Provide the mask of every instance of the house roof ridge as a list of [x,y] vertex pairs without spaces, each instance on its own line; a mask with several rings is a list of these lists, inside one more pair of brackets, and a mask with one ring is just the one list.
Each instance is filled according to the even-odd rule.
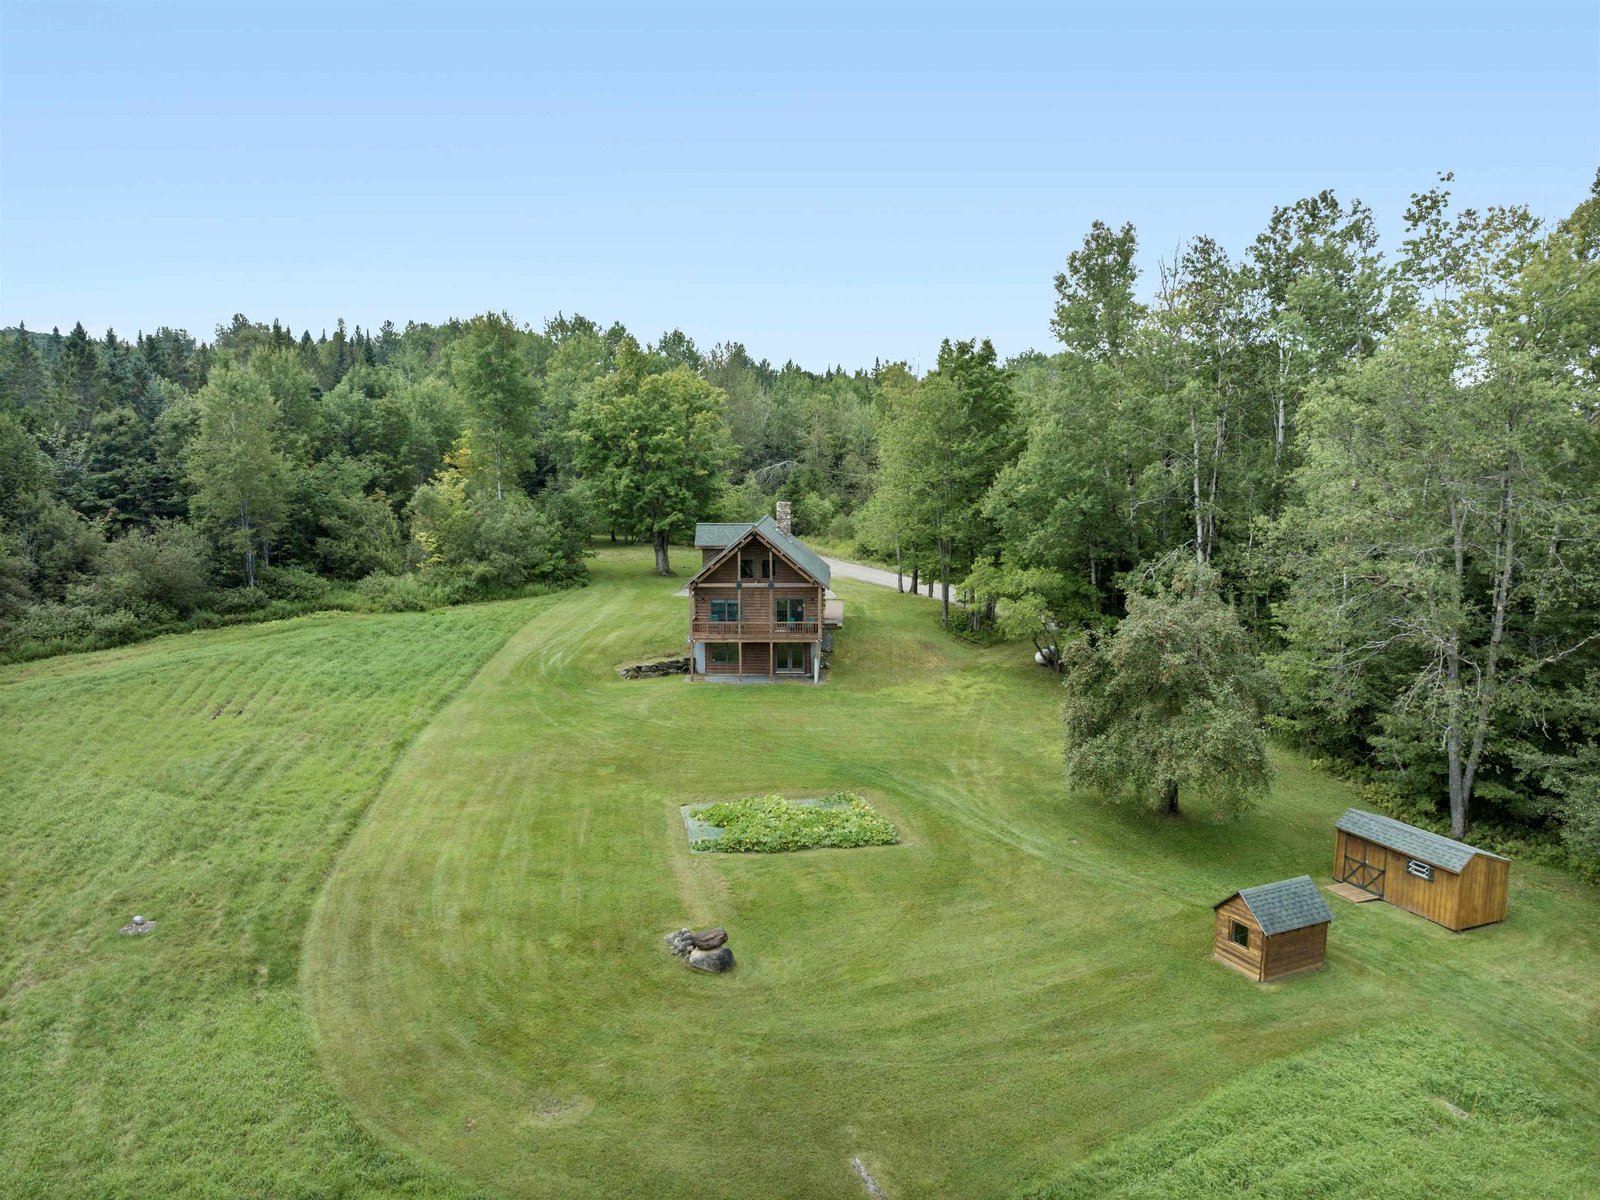
[[[825,560],[801,540],[781,530],[772,515],[766,515],[754,522],[699,522],[695,529],[695,544],[697,548],[726,550],[753,532],[757,532],[793,560],[795,564],[826,588],[831,585],[831,570]],[[705,563],[695,577],[699,577],[711,563]],[[712,562],[718,561],[723,556],[719,555]]]

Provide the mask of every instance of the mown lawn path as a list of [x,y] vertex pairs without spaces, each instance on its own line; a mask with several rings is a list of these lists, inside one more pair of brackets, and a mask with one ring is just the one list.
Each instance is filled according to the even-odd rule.
[[[631,551],[602,555],[593,588],[561,598],[517,634],[412,746],[344,852],[314,915],[302,972],[325,1063],[344,1097],[397,1143],[511,1196],[853,1196],[857,1155],[892,1197],[1004,1196],[1115,1139],[1182,1110],[1247,1070],[1364,1030],[1423,1020],[1499,1044],[1521,1045],[1542,1080],[1573,1094],[1600,1059],[1583,984],[1600,961],[1593,899],[1531,869],[1519,871],[1513,923],[1463,939],[1378,904],[1341,910],[1326,973],[1288,985],[1258,989],[1209,961],[1210,904],[1238,886],[1327,868],[1332,821],[1352,795],[1287,755],[1273,801],[1241,823],[1162,822],[1063,795],[1053,683],[1012,647],[974,649],[931,630],[925,603],[843,581],[850,614],[825,687],[708,687],[674,679],[621,682],[614,670],[682,640],[682,601]],[[901,828],[900,846],[779,856],[689,855],[678,805],[756,793],[821,794],[862,790]],[[696,976],[663,951],[661,935],[681,925],[726,924],[740,967],[727,977]]]

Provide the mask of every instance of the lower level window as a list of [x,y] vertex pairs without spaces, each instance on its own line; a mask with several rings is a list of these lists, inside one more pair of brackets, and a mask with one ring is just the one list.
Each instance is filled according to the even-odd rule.
[[781,643],[774,646],[775,669],[782,671],[805,671],[805,643]]
[[1236,920],[1231,922],[1230,939],[1233,943],[1241,947],[1248,948],[1250,943],[1248,926]]
[[721,665],[737,665],[739,661],[739,648],[738,643],[709,643],[710,663]]

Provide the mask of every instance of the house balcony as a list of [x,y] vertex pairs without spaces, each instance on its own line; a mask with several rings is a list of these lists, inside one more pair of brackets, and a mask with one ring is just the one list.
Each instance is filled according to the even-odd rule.
[[691,626],[691,637],[698,640],[753,640],[777,642],[807,640],[819,637],[821,630],[819,620],[813,618],[788,621],[764,620],[723,621],[695,620]]

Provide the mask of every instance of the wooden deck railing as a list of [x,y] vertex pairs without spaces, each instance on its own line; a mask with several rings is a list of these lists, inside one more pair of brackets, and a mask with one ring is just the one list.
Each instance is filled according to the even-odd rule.
[[813,618],[791,621],[721,621],[697,620],[692,623],[692,636],[699,638],[741,638],[758,637],[781,641],[787,638],[805,638],[818,636],[819,630],[819,620]]

